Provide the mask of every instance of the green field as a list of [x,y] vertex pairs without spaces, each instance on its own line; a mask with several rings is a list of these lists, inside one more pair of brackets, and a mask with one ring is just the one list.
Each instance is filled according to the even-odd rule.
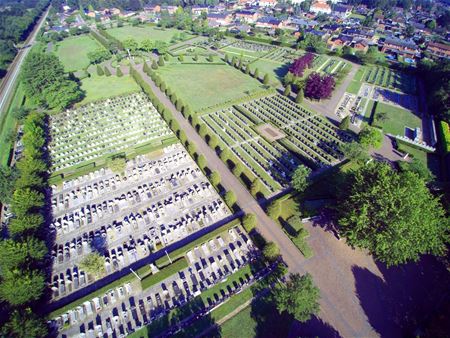
[[118,77],[114,76],[107,77],[105,76],[99,76],[95,74],[92,74],[91,77],[86,78],[81,81],[82,85],[81,87],[86,93],[86,97],[77,105],[83,105],[90,102],[99,100],[104,99],[110,97],[132,93],[140,90],[140,88],[133,79],[129,76]]
[[250,64],[250,68],[253,73],[256,68],[260,69],[259,70],[260,77],[264,77],[265,74],[269,74],[270,82],[272,85],[281,86],[283,77],[287,74],[290,64],[290,62],[286,63],[282,63],[275,61],[264,59],[260,59]]
[[[390,105],[378,102],[376,108],[374,118],[374,125],[382,128],[385,133],[389,133],[394,135],[398,135],[402,136],[405,135],[405,128],[407,127],[413,129],[422,126],[421,119],[411,111],[400,108]],[[386,118],[383,122],[378,119],[380,113],[386,113]]]
[[257,324],[255,320],[251,317],[252,307],[247,307],[234,316],[230,319],[225,322],[221,327],[222,331],[221,332],[223,337],[232,338],[251,338],[256,336],[256,328]]
[[193,35],[174,29],[164,29],[155,27],[145,26],[126,26],[122,27],[109,29],[106,31],[112,36],[120,41],[123,41],[127,39],[133,39],[139,43],[144,40],[149,39],[153,41],[162,41],[170,43],[174,36],[180,36],[180,34],[184,34],[184,39],[188,39],[194,36]]
[[351,93],[356,95],[358,94],[360,89],[362,85],[362,83],[354,80],[352,80],[348,86],[346,90],[346,92]]
[[217,105],[224,104],[230,101],[244,97],[256,91],[264,89],[258,81],[227,65],[209,64],[171,64],[159,68],[157,72],[162,78],[166,84],[184,103],[189,105],[195,111]]
[[267,52],[255,51],[254,51],[247,49],[240,48],[232,46],[228,46],[224,48],[223,47],[222,51],[229,54],[231,56],[229,57],[235,56],[239,57],[240,56],[256,59],[268,53]]
[[90,63],[87,54],[92,51],[103,47],[99,43],[88,35],[82,35],[80,36],[67,38],[62,41],[57,43],[56,48],[56,54],[64,65],[64,68],[66,72],[80,70],[86,68]]

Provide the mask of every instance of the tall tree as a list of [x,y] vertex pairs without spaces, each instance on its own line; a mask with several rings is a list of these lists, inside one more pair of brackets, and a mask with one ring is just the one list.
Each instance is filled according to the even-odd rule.
[[29,271],[16,269],[11,271],[5,271],[1,282],[0,283],[0,298],[15,306],[19,306],[38,299],[41,297],[45,287],[45,278],[42,272],[34,271]]
[[349,181],[338,202],[339,223],[343,234],[347,239],[349,244],[367,249],[378,259],[388,265],[396,265],[411,261],[417,261],[421,254],[427,254],[441,255],[445,253],[448,242],[449,220],[445,217],[445,213],[437,198],[431,195],[424,182],[417,174],[408,171],[397,173],[388,164],[373,162],[355,171]]
[[301,322],[306,322],[314,315],[318,314],[320,308],[319,304],[320,292],[313,282],[312,276],[308,274],[301,276],[298,274],[291,274],[288,279],[285,285],[281,284],[276,284],[272,292],[272,298],[276,306],[279,313],[286,312],[294,316],[295,319]]
[[311,173],[311,169],[303,165],[299,165],[294,172],[292,176],[291,183],[292,187],[298,192],[302,192],[307,188],[309,184],[308,180]]

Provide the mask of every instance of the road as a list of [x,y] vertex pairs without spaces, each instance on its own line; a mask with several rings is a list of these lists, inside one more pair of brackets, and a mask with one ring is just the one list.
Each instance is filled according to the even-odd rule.
[[[292,273],[311,273],[321,292],[321,309],[320,316],[322,320],[338,330],[342,337],[374,337],[378,335],[372,329],[364,312],[360,305],[354,286],[354,281],[350,278],[342,278],[341,273],[338,269],[329,268],[334,266],[338,267],[355,263],[346,251],[343,255],[338,251],[330,257],[330,264],[323,264],[316,258],[306,260],[286,235],[278,224],[268,217],[260,205],[254,199],[248,191],[230,171],[217,155],[198,134],[195,130],[169,100],[143,71],[143,65],[134,65],[139,73],[150,86],[152,90],[158,98],[171,112],[190,141],[194,143],[198,152],[206,157],[209,169],[220,172],[221,178],[221,183],[225,189],[234,191],[238,204],[245,213],[252,213],[256,215],[260,233],[269,241],[275,242],[278,246],[285,262]],[[319,240],[324,236],[328,239],[328,234],[323,231],[317,233]]]
[[3,117],[2,114],[6,114],[10,97],[14,91],[16,81],[20,72],[21,65],[31,49],[31,47],[34,43],[37,35],[41,28],[48,14],[49,7],[46,12],[42,15],[35,27],[24,43],[24,48],[18,51],[18,53],[9,67],[8,71],[3,80],[0,86],[0,121]]

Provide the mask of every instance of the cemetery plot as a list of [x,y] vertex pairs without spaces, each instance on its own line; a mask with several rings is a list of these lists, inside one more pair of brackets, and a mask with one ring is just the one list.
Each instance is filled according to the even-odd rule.
[[330,75],[336,73],[340,71],[346,67],[348,67],[347,63],[341,60],[329,58],[325,63],[318,67],[318,70],[325,73]]
[[191,34],[174,29],[166,28],[162,28],[147,26],[125,26],[121,27],[109,29],[106,31],[113,37],[122,42],[128,39],[133,39],[139,43],[147,39],[154,41],[162,41],[167,43],[174,42],[174,38],[175,39],[183,41],[193,37]]
[[275,95],[247,102],[237,106],[239,110],[250,118],[255,124],[270,122],[279,128],[288,136],[280,141],[289,149],[298,153],[310,163],[317,167],[327,167],[336,164],[342,160],[342,154],[339,149],[340,143],[350,141],[349,136],[336,128],[322,116],[313,113],[296,104],[285,97],[280,95]]
[[120,270],[165,246],[178,241],[230,215],[229,211],[214,189],[191,158],[180,144],[163,148],[163,152],[152,156],[141,155],[128,162],[124,174],[116,174],[107,168],[64,183],[59,187],[52,187],[52,210],[53,220],[49,229],[55,236],[55,243],[52,252],[53,266],[51,284],[54,300],[63,297],[93,282],[97,277],[82,270],[79,265],[90,253],[97,252],[104,260],[104,275]]
[[194,111],[202,110],[212,106],[220,105],[246,96],[259,91],[264,90],[264,86],[254,79],[231,66],[224,64],[167,64],[156,71],[161,77],[169,88],[186,104]]
[[418,104],[417,97],[410,95],[396,92],[381,88],[378,87],[374,88],[373,99],[376,100],[393,105],[409,110],[414,111],[418,111]]
[[141,93],[137,93],[128,96],[116,97],[70,110],[51,117],[50,127],[51,141],[49,146],[52,163],[52,171],[57,172],[75,166],[94,161],[102,157],[113,155],[117,153],[131,151],[137,147],[149,144],[159,145],[163,140],[174,137],[173,135],[154,107],[145,95]]
[[313,70],[318,71],[320,71],[323,66],[327,63],[329,59],[327,56],[323,55],[315,55],[315,57],[313,63]]
[[213,131],[224,145],[223,148],[229,148],[255,176],[259,178],[268,191],[273,192],[287,186],[290,175],[300,163],[293,157],[282,147],[277,144],[270,144],[259,136],[250,126],[252,123],[234,108],[230,108],[226,110],[202,115],[202,119],[211,131]]
[[[103,294],[93,298],[53,319],[52,323],[63,337],[84,336],[104,336],[121,337],[134,331],[145,325],[149,325],[153,328],[152,335],[159,335],[170,326],[168,319],[162,326],[161,321],[166,315],[196,298],[202,305],[198,307],[199,315],[206,314],[213,308],[250,285],[263,275],[262,270],[252,271],[248,263],[257,256],[257,250],[239,225],[212,237],[203,243],[188,251],[183,259],[187,264],[182,266],[179,270],[147,288],[136,281],[118,285]],[[164,272],[156,272],[155,277]],[[228,281],[238,279],[235,283]]]
[[382,87],[388,88],[400,91],[405,93],[412,94],[416,94],[416,81],[414,76],[407,74],[398,72],[385,67],[373,66],[368,66],[364,68],[364,73],[362,77],[362,81]]
[[263,56],[274,49],[274,47],[269,45],[262,44],[244,41],[243,40],[239,40],[221,50],[225,52],[236,55],[241,55],[254,58],[258,58]]
[[282,63],[290,62],[301,55],[302,53],[289,48],[279,47],[280,48],[275,48],[268,53],[262,58],[272,61]]
[[85,68],[90,65],[90,61],[87,54],[92,51],[104,48],[94,39],[88,35],[82,35],[80,36],[72,37],[65,39],[61,41],[56,44],[56,55],[58,56],[67,72],[80,70]]

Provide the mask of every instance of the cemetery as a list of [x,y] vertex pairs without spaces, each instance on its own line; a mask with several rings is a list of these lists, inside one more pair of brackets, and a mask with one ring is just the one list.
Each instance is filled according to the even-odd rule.
[[72,167],[97,161],[101,158],[110,157],[118,153],[126,153],[133,152],[136,148],[150,144],[159,145],[166,140],[173,138],[173,135],[154,107],[143,93],[136,93],[131,95],[116,97],[68,110],[57,115],[53,115],[50,120],[50,127],[51,141],[49,146],[53,172],[70,171]]
[[213,106],[219,105],[242,98],[256,92],[264,90],[264,86],[254,79],[231,66],[224,64],[169,64],[158,68],[156,72],[163,80],[168,88],[172,90],[183,103],[188,105],[194,112]]
[[305,109],[283,96],[279,95],[275,95],[247,102],[237,106],[237,109],[247,116],[253,123],[258,124],[270,122],[286,134],[286,137],[279,141],[283,145],[288,149],[296,153],[310,165],[316,168],[325,168],[339,163],[342,159],[342,154],[339,149],[340,143],[350,141],[351,137],[344,132],[339,130],[323,117]]
[[63,65],[66,72],[72,72],[76,71],[81,70],[89,66],[90,62],[88,57],[88,53],[103,48],[99,43],[88,34],[67,38],[59,42],[54,46],[55,52],[58,57],[61,61]]
[[287,187],[291,173],[295,170],[299,163],[293,156],[278,144],[271,144],[266,141],[260,136],[250,127],[253,123],[234,108],[228,108],[228,109],[212,113],[202,115],[201,118],[212,132],[217,135],[222,144],[222,149],[230,149],[255,176],[259,178],[264,187],[270,192],[278,191],[282,187]]
[[[56,239],[51,253],[53,264],[51,284],[52,294],[54,300],[64,297],[89,284],[99,278],[119,270],[165,247],[209,226],[230,215],[230,212],[193,160],[180,144],[175,144],[155,153],[139,156],[127,162],[123,173],[116,173],[109,169],[102,169],[52,187],[52,213],[53,219],[49,229]],[[100,254],[104,263],[103,271],[98,271],[98,276],[83,270],[80,265],[84,258],[93,253]]]
[[410,132],[408,132],[417,128],[422,129],[422,123],[421,118],[411,111],[380,102],[377,102],[374,117],[374,125],[378,126],[383,129],[384,133],[389,133],[395,136],[397,135],[410,137]]
[[166,28],[161,28],[150,26],[131,26],[127,25],[129,26],[118,27],[106,30],[113,37],[122,42],[128,39],[133,39],[139,43],[139,44],[143,41],[148,39],[152,41],[162,41],[168,43],[173,42],[173,37],[178,37],[181,41],[189,39],[194,36],[184,31],[180,33],[180,31],[176,29]]
[[261,57],[262,57],[271,51],[275,49],[275,47],[270,45],[261,44],[242,40],[236,40],[235,42],[221,49],[224,52],[232,55],[238,56],[242,55],[242,56],[251,58],[255,59]]
[[[234,295],[239,293],[264,276],[264,271],[251,269],[247,264],[257,256],[257,250],[240,225],[221,232],[218,236],[209,237],[206,241],[184,253],[184,265],[176,272],[151,285],[147,286],[135,279],[116,285],[106,292],[91,298],[59,315],[52,319],[52,326],[56,328],[61,336],[116,336],[126,335],[148,325],[147,329],[152,336],[160,334],[169,328],[172,314],[179,308],[191,301],[197,301],[199,305],[198,310],[200,315],[208,313]],[[159,270],[153,264],[151,268],[156,277],[167,269]],[[173,262],[169,267],[177,265],[180,260]]]
[[361,81],[376,85],[382,87],[414,95],[417,90],[415,77],[411,75],[405,73],[401,73],[385,67],[377,66],[365,66]]

